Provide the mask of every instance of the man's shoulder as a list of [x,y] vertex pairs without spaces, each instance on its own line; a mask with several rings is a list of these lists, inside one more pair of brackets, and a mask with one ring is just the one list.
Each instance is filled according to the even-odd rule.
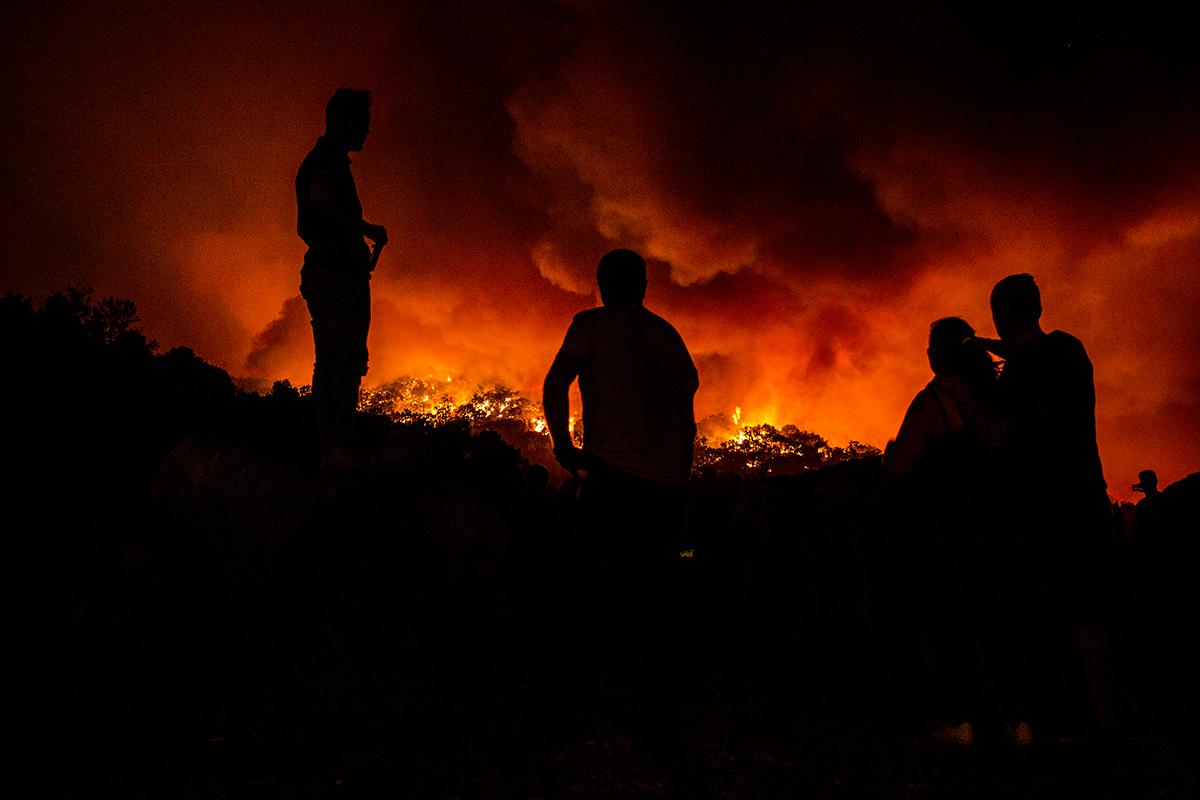
[[1086,351],[1081,341],[1072,335],[1058,329],[1045,334],[1019,350],[1016,354],[1005,361],[1027,365],[1031,368],[1036,368],[1036,365],[1053,365],[1087,358]]
[[1056,330],[1049,333],[1044,339],[1046,360],[1057,364],[1091,364],[1083,343],[1077,337],[1065,332]]
[[656,319],[658,318],[640,306],[628,305],[603,305],[581,311],[574,316],[573,323],[582,326],[611,325],[618,325],[624,322],[631,322],[643,318],[647,314]]
[[1083,343],[1076,337],[1066,332],[1059,330],[1054,330],[1047,334],[1046,339],[1048,345],[1059,349],[1068,350],[1084,350]]
[[623,323],[636,324],[673,332],[678,335],[674,327],[670,322],[641,305],[627,304],[599,306],[582,311],[576,314],[573,319],[573,324],[587,325],[608,324],[619,325]]
[[588,323],[603,315],[604,307],[595,307],[581,311],[574,315],[573,322]]
[[342,169],[348,167],[350,161],[348,155],[341,152],[324,137],[320,137],[301,163],[299,173]]
[[642,311],[646,318],[652,321],[652,323],[674,330],[674,326],[664,318],[646,308],[642,307]]

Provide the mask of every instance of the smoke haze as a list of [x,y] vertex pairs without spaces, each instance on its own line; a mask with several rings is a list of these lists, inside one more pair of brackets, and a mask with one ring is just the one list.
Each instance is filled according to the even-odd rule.
[[369,384],[409,375],[497,377],[522,390],[537,390],[573,314],[596,303],[592,279],[599,256],[616,246],[636,248],[652,262],[647,305],[679,328],[701,371],[697,416],[743,408],[743,422],[795,423],[841,444],[851,438],[881,447],[895,434],[908,402],[930,377],[924,351],[930,322],[954,314],[994,336],[986,299],[995,280],[1015,272],[1032,272],[1043,289],[1044,325],[1082,338],[1096,367],[1100,446],[1111,493],[1126,499],[1139,469],[1156,468],[1164,486],[1200,465],[1200,314],[1200,73],[1186,19],[1089,16],[964,8],[910,13],[849,4],[783,11],[776,4],[653,8],[626,2],[261,3],[238,3],[53,3],[5,13],[2,41],[3,286],[39,298],[72,284],[136,301],[146,332],[165,346],[185,345],[235,375],[309,383],[313,345],[298,285],[304,247],[295,233],[294,171],[323,129],[323,105],[339,85],[373,90],[372,133],[353,167],[368,220],[387,226],[390,240],[374,278]]

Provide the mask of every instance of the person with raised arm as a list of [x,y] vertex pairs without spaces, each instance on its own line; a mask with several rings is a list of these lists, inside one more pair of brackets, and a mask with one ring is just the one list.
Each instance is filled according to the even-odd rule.
[[938,376],[934,383],[954,396],[970,429],[1000,455],[1002,489],[1012,514],[1007,524],[1016,544],[1016,573],[1019,579],[1018,610],[1040,662],[1048,665],[1034,685],[1041,690],[1040,708],[1046,731],[1073,739],[1079,724],[1052,687],[1062,676],[1082,675],[1090,731],[1107,736],[1114,724],[1112,667],[1107,635],[1110,604],[1105,542],[1111,514],[1096,437],[1093,366],[1081,341],[1067,332],[1042,330],[1040,290],[1031,274],[1010,275],[996,284],[989,300],[999,340],[979,340],[1004,359],[993,415],[986,410],[965,382],[952,375]]

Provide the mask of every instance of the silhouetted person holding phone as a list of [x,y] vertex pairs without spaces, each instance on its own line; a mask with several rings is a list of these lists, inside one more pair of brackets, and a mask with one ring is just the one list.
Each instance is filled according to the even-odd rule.
[[[675,574],[678,567],[687,483],[690,475],[696,431],[692,401],[698,386],[698,373],[682,339],[670,323],[642,307],[647,284],[645,260],[632,250],[615,250],[605,255],[598,264],[597,279],[603,306],[576,314],[544,383],[544,409],[558,462],[571,473],[586,473],[580,492],[580,591],[582,647],[597,656],[626,655],[644,662],[643,731],[651,736],[666,734],[676,725],[679,712],[679,685],[673,650]],[[583,399],[583,449],[575,447],[569,429],[568,387],[578,378]],[[595,660],[581,653],[585,669]]]
[[[360,151],[369,132],[371,93],[342,88],[338,90],[326,105],[326,130],[300,166],[295,182],[298,208],[298,233],[308,246],[301,274],[301,291],[312,319],[315,349],[312,394],[322,467],[360,469],[366,461],[352,449],[352,429],[361,379],[367,372],[367,336],[370,323],[370,276],[381,247],[388,241],[384,227],[365,222],[350,167],[349,153]],[[374,256],[363,238],[376,242]]]
[[1157,541],[1158,527],[1156,517],[1160,512],[1162,501],[1162,493],[1158,488],[1158,480],[1155,470],[1144,470],[1139,473],[1139,483],[1132,485],[1132,490],[1144,494],[1144,498],[1137,503],[1131,538],[1138,549],[1152,549],[1161,544]]
[[1045,713],[1063,692],[1051,689],[1051,676],[1083,675],[1084,686],[1068,686],[1084,695],[1092,724],[1106,729],[1112,726],[1111,665],[1106,628],[1109,610],[1105,543],[1110,511],[1096,437],[1093,367],[1081,341],[1063,331],[1042,331],[1040,292],[1032,276],[1020,273],[1001,280],[992,290],[991,305],[999,341],[980,340],[1005,360],[996,397],[996,416],[987,415],[961,381],[937,379],[959,399],[968,423],[1000,456],[1006,493],[1019,513],[1009,524],[1017,543],[1017,573],[1022,582],[1016,598],[1037,652],[1042,656],[1042,709]]

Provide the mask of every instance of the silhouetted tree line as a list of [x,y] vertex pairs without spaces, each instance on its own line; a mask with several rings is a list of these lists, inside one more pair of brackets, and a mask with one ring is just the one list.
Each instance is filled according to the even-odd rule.
[[[268,444],[270,449],[303,458],[311,457],[311,412],[307,395],[286,382],[277,382],[266,397],[238,390],[229,375],[182,346],[163,353],[138,327],[140,321],[133,302],[112,297],[96,300],[89,289],[69,288],[36,305],[30,297],[10,293],[0,301],[3,371],[9,388],[3,396],[3,411],[11,429],[8,466],[17,485],[42,486],[73,482],[85,493],[117,480],[147,481],[171,447],[194,432],[219,429],[234,438]],[[441,382],[401,378],[364,394],[362,423],[369,448],[378,448],[392,426],[384,419],[417,427],[398,436],[440,440],[420,455],[431,468],[446,469],[445,457],[433,452],[445,446],[461,461],[469,456],[471,432],[508,420],[529,421],[537,412],[530,400],[500,384],[477,388],[465,403],[455,403]],[[739,435],[720,437],[718,428],[731,429],[727,420],[706,420],[696,443],[696,469],[753,476],[796,473],[879,451],[854,442],[844,449],[831,446],[820,436],[789,425],[780,430],[766,424],[747,428]],[[529,450],[550,449],[524,437],[509,443]]]
[[[239,390],[226,372],[181,346],[164,353],[138,327],[140,321],[133,303],[115,298],[95,299],[90,289],[71,288],[35,305],[31,297],[10,293],[0,300],[0,366],[6,381],[0,411],[7,423],[6,484],[15,496],[67,496],[80,503],[96,503],[144,490],[170,449],[188,436],[202,431],[217,432],[231,440],[253,444],[277,456],[316,462],[308,393],[282,380],[266,396]],[[427,470],[487,487],[503,481],[477,465],[506,466],[510,484],[525,466],[519,454],[494,434],[472,437],[472,423],[500,417],[505,409],[524,414],[527,401],[500,388],[473,397],[471,408],[487,409],[480,414],[409,415],[394,421],[375,408],[359,416],[363,446],[377,455],[385,446],[394,457],[384,459],[395,469]]]
[[72,289],[54,294],[36,308],[30,298],[10,293],[0,301],[1,368],[7,385],[2,410],[9,423],[10,475],[17,485],[30,487],[75,482],[74,490],[90,494],[126,476],[148,481],[161,458],[179,439],[209,422],[232,402],[237,392],[227,373],[204,362],[188,348],[176,348],[164,353],[136,327],[139,321],[133,303],[110,297],[96,302],[89,290]]
[[779,428],[766,424],[738,428],[730,425],[724,414],[717,414],[701,422],[698,428],[693,471],[697,473],[710,472],[720,474],[733,472],[746,477],[793,475],[846,461],[881,454],[877,448],[853,440],[845,447],[835,447],[818,434],[801,430],[792,423]]
[[[497,381],[475,387],[467,398],[453,382],[404,376],[386,384],[363,391],[358,410],[384,416],[401,423],[443,424],[458,420],[468,420],[474,430],[496,429],[531,461],[547,467],[561,481],[565,476],[552,456],[550,442],[537,403]],[[852,440],[845,448],[832,445],[821,436],[789,424],[780,428],[767,424],[741,427],[724,414],[715,414],[699,423],[694,452],[694,475],[736,473],[747,478],[796,474],[857,458],[881,454],[877,448]],[[582,423],[577,421],[573,432],[577,444],[582,444]]]
[[[15,662],[20,682],[45,703],[35,722],[48,727],[69,750],[76,732],[94,744],[99,727],[130,721],[164,684],[157,676],[168,674],[176,685],[185,679],[177,669],[161,669],[182,657],[196,662],[189,647],[174,651],[164,644],[179,641],[176,631],[198,625],[194,599],[207,591],[191,577],[181,582],[177,543],[160,534],[149,505],[147,487],[164,456],[179,440],[216,418],[237,396],[229,376],[182,347],[164,353],[139,330],[135,305],[115,298],[96,300],[88,290],[68,289],[36,304],[29,297],[10,293],[0,299],[0,416],[4,421],[4,459],[0,481],[9,551],[16,567],[10,574],[18,630]],[[114,693],[127,695],[125,715],[113,713]]]

